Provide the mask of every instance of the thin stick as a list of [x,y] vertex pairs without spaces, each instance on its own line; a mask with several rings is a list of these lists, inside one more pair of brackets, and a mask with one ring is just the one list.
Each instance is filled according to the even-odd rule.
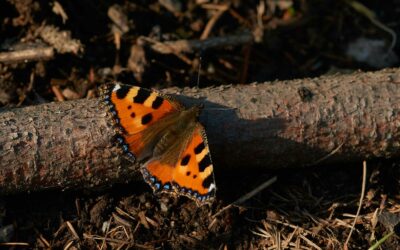
[[67,227],[74,238],[79,240],[80,238],[73,226],[70,221],[66,221],[66,223]]
[[359,203],[359,204],[356,215],[353,222],[350,232],[344,244],[344,248],[347,249],[349,248],[347,246],[353,232],[355,227],[356,222],[360,213],[361,208],[364,195],[365,195],[366,178],[367,170],[367,166],[366,161],[363,161],[363,171],[362,188]]
[[222,5],[220,9],[213,15],[206,25],[204,30],[200,37],[200,40],[204,40],[208,38],[211,31],[214,26],[219,18],[220,18],[225,11],[229,9],[229,5]]
[[7,52],[1,52],[0,55],[0,62],[3,63],[13,63],[31,61],[48,60],[53,58],[54,56],[54,49],[51,47],[39,47],[37,48],[33,48],[15,51]]
[[275,176],[271,178],[248,193],[244,195],[240,198],[231,204],[236,205],[238,205],[244,202],[252,197],[267,187],[271,185],[275,182],[277,181],[277,177]]
[[302,239],[311,246],[316,249],[321,250],[323,249],[321,248],[313,242],[303,235],[299,234],[299,237]]
[[106,231],[104,235],[104,238],[101,245],[100,250],[104,249],[103,248],[106,244],[106,238],[109,232],[111,221],[112,217],[113,218],[111,215],[110,217],[107,224]]
[[61,102],[65,100],[63,95],[62,95],[61,91],[58,86],[52,86],[51,88],[56,97],[59,102]]
[[0,243],[0,246],[29,246],[29,243],[21,242],[2,242],[4,243]]
[[340,145],[328,154],[314,162],[308,165],[309,166],[314,166],[318,164],[332,156],[340,150],[340,149],[344,144],[344,143],[343,141]]
[[211,217],[214,218],[220,214],[224,211],[232,207],[233,206],[237,206],[249,199],[267,187],[271,185],[275,182],[276,182],[277,178],[278,177],[274,176],[248,193],[244,195],[232,203],[226,206]]
[[395,234],[393,231],[389,233],[385,235],[385,236],[375,243],[369,248],[367,249],[370,250],[374,250],[378,249],[379,246],[383,243],[390,237]]

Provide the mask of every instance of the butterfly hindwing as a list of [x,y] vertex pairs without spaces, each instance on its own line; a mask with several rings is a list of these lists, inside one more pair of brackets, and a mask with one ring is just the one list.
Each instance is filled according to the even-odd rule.
[[190,198],[194,199],[200,203],[209,202],[214,198],[216,189],[211,158],[207,141],[204,129],[200,123],[197,123],[196,127],[193,132],[191,137],[187,142],[178,159],[175,165],[170,165],[162,161],[162,156],[157,159],[150,159],[142,168],[142,172],[146,181],[151,185],[155,192],[169,192],[184,195]]
[[179,103],[156,92],[142,88],[133,86],[119,84],[117,83],[111,87],[109,86],[103,91],[105,96],[104,101],[110,108],[111,113],[119,131],[119,135],[117,139],[125,152],[132,158],[137,158],[145,147],[142,137],[142,132],[165,116],[173,112],[176,112],[181,109],[181,105]]

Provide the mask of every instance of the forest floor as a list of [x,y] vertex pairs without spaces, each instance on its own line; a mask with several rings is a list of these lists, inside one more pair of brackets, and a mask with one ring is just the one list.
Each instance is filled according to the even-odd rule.
[[[9,0],[0,3],[0,107],[14,108],[54,101],[58,102],[84,98],[97,98],[100,84],[114,80],[145,87],[191,86],[196,87],[225,84],[241,84],[318,76],[324,74],[345,73],[360,69],[371,70],[399,66],[399,47],[395,37],[400,30],[400,2],[352,1],[271,0],[247,1],[228,0],[224,2],[203,0],[115,1],[90,0],[78,1]],[[35,248],[74,249],[179,249],[184,248],[217,249],[366,249],[381,239],[380,249],[399,249],[400,195],[400,161],[396,159],[376,159],[371,161],[355,163],[343,163],[332,166],[320,165],[313,168],[247,171],[246,166],[238,166],[234,172],[225,173],[222,166],[215,165],[217,188],[217,200],[210,206],[197,207],[194,202],[186,198],[177,198],[165,195],[155,197],[145,181],[138,180],[99,191],[81,190],[60,191],[54,190],[0,197],[0,246],[15,249]],[[278,180],[238,206],[230,204],[275,176]]]

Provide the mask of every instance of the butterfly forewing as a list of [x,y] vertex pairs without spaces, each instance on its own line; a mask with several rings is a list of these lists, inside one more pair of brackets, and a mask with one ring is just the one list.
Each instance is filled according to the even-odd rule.
[[169,113],[177,110],[176,104],[168,100],[167,100],[157,93],[143,88],[135,87],[131,87],[124,85],[116,85],[113,90],[111,96],[111,101],[114,103],[116,111],[120,120],[120,124],[128,134],[134,134],[142,131],[146,128],[150,126],[164,116]]
[[170,113],[178,111],[181,107],[180,104],[175,101],[168,99],[156,92],[142,88],[119,84],[115,84],[113,88],[111,88],[105,98],[111,105],[111,111],[116,122],[121,131],[119,141],[127,153],[129,153],[136,158],[140,155],[145,145],[142,136],[143,131]]

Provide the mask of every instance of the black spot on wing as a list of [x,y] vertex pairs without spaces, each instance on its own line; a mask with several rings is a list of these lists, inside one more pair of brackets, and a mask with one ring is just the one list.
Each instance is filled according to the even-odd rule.
[[153,118],[152,114],[150,113],[147,114],[142,117],[142,122],[141,120],[142,125],[145,125],[149,123]]
[[205,147],[205,146],[204,142],[201,142],[197,147],[196,146],[194,150],[195,154],[200,154],[203,150]]
[[155,100],[153,101],[152,106],[153,109],[158,109],[163,103],[163,98],[162,98],[158,96],[157,96]]
[[199,163],[199,171],[202,172],[209,166],[211,165],[211,159],[209,154],[206,154],[203,158]]
[[191,172],[189,171],[187,171],[186,174],[186,176],[190,176]]
[[211,174],[205,179],[204,180],[202,184],[203,187],[207,189],[211,186],[210,185],[214,182],[213,174]]
[[141,88],[139,88],[139,89],[136,96],[133,98],[133,102],[136,103],[143,104],[147,99],[150,95],[150,92]]
[[131,88],[132,87],[124,85],[122,86],[116,91],[116,95],[118,99],[124,99],[127,95]]
[[181,161],[181,166],[185,166],[189,163],[190,159],[190,155],[189,154],[185,156],[184,156]]
[[133,111],[130,115],[133,119],[136,115]]

